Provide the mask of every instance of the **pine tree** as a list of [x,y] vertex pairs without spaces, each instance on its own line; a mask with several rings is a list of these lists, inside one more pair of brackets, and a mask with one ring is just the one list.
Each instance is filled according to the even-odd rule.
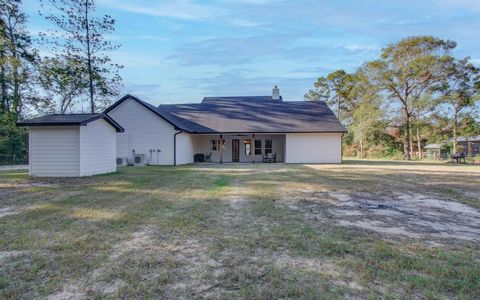
[[[67,65],[75,66],[78,77],[86,79],[86,83],[81,83],[80,86],[87,85],[82,94],[88,96],[92,113],[96,112],[98,106],[107,106],[112,98],[117,96],[121,81],[119,71],[123,66],[113,63],[108,53],[119,48],[119,46],[106,39],[106,35],[113,32],[116,20],[108,15],[99,17],[95,16],[95,4],[93,0],[42,0],[42,9],[41,14],[57,27],[43,34],[43,41],[51,47],[51,51],[55,54],[54,60]],[[71,87],[76,83],[70,82]],[[75,81],[76,77],[71,79]]]

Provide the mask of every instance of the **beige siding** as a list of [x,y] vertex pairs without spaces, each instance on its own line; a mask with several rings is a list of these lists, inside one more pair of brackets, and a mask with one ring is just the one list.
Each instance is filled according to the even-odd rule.
[[286,163],[341,163],[341,145],[342,133],[288,133],[286,136]]
[[80,126],[80,176],[86,176],[112,172],[116,172],[116,131],[112,126],[103,119],[100,119],[89,123],[85,126]]
[[133,99],[127,99],[122,103],[111,111],[108,114],[125,129],[125,132],[117,134],[117,157],[131,158],[134,150],[136,154],[145,154],[148,164],[172,165],[174,158],[174,136],[175,130],[173,126],[154,113],[143,106]]
[[79,127],[31,127],[29,131],[29,160],[30,175],[35,176],[80,176],[79,141]]
[[194,147],[193,136],[187,133],[181,133],[176,136],[176,148],[177,152],[176,157],[176,163],[179,165],[184,164],[193,163]]

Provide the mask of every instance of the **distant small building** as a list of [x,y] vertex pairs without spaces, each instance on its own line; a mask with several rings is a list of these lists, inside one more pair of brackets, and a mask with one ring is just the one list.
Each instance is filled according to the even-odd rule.
[[425,151],[425,157],[428,159],[434,160],[438,159],[443,158],[441,154],[442,150],[442,145],[440,144],[429,144],[424,147]]
[[[470,157],[480,155],[480,136],[475,136],[471,137],[457,137],[457,152],[465,153],[466,156]],[[448,159],[451,153],[449,147],[446,145],[452,144],[455,139],[451,138],[444,142],[437,144],[429,144],[424,147],[426,154],[426,158],[431,160],[440,159]]]

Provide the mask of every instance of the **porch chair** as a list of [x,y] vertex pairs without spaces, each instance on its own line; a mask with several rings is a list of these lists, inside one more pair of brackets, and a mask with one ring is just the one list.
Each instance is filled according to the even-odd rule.
[[268,154],[267,155],[267,162],[270,163],[275,162],[276,160],[276,154],[270,153]]
[[207,155],[205,155],[205,162],[211,162],[211,158],[212,154],[211,152]]
[[268,161],[268,155],[267,154],[263,154],[262,157],[262,159],[263,163],[267,163]]

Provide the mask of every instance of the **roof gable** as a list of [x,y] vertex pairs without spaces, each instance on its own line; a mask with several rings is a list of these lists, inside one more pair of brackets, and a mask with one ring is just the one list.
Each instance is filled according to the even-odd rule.
[[107,114],[117,107],[125,101],[129,99],[136,101],[147,109],[166,121],[170,124],[176,129],[183,129],[178,126],[170,120],[165,117],[164,115],[160,113],[156,107],[136,97],[129,94],[127,94],[113,104],[104,111],[104,114]]
[[123,132],[124,130],[120,125],[107,115],[100,113],[95,114],[53,114],[25,120],[23,120],[17,123],[17,126],[85,126],[89,123],[102,118],[114,128],[115,128],[117,132]]

